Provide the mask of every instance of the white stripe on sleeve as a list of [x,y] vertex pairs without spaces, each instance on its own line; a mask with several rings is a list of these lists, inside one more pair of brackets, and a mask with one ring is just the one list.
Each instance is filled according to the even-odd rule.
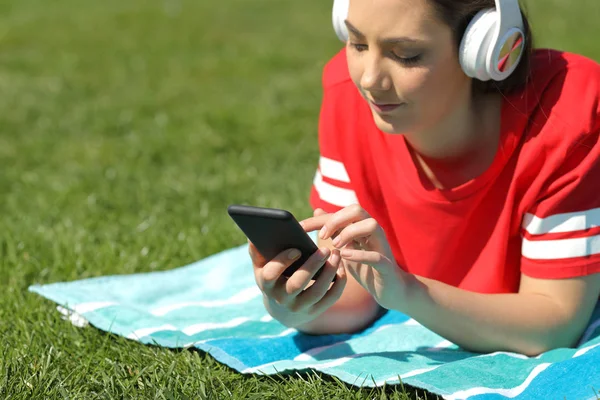
[[319,160],[319,169],[322,175],[323,176],[335,180],[348,183],[350,182],[350,180],[344,165],[343,163],[338,161],[321,156]]
[[318,170],[313,181],[316,190],[322,200],[335,206],[344,207],[354,204],[359,204],[355,193],[353,190],[337,187],[328,183],[323,181],[323,177]]
[[545,260],[561,259],[590,256],[596,254],[600,254],[600,235],[578,238],[554,240],[533,240],[523,239],[522,248],[522,255],[528,259]]
[[532,214],[528,213],[524,216],[522,226],[527,232],[533,235],[538,235],[552,233],[559,233],[580,231],[600,226],[600,208],[596,208],[580,212],[557,214],[544,218],[540,218]]

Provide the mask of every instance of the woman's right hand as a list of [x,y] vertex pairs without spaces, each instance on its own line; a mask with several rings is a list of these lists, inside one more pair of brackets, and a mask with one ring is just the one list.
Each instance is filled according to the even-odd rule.
[[[249,252],[252,259],[256,283],[264,295],[265,305],[272,317],[288,327],[297,327],[313,320],[334,304],[342,295],[346,282],[346,272],[343,268],[339,251],[323,247],[317,251],[299,268],[288,278],[282,275],[284,271],[300,257],[299,251],[295,249],[288,249],[278,255],[268,263],[253,244],[249,241]],[[323,270],[316,281],[310,281],[322,266]],[[338,278],[331,284],[336,274]]]

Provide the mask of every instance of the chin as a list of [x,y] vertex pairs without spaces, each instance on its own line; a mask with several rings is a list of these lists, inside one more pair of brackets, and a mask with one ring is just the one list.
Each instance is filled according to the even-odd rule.
[[392,134],[401,134],[408,131],[408,126],[405,121],[400,121],[397,117],[385,116],[385,117],[373,112],[374,121],[379,130],[385,133]]

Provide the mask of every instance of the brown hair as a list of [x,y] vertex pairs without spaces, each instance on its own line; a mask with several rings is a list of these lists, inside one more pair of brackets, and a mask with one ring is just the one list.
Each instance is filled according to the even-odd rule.
[[[461,40],[471,19],[481,10],[489,8],[495,8],[495,0],[429,0],[441,19],[452,29],[455,39],[457,52],[460,45]],[[516,69],[509,77],[502,81],[498,82],[492,80],[484,82],[477,79],[473,79],[473,88],[476,93],[484,93],[496,91],[506,94],[523,87],[529,78],[531,57],[533,46],[533,39],[532,34],[528,20],[524,13],[522,12],[524,26],[525,42],[521,59]]]

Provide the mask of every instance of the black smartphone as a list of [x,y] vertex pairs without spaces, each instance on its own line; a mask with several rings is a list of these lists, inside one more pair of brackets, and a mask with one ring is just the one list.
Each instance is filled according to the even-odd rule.
[[[265,259],[271,260],[284,250],[295,248],[301,251],[301,257],[285,270],[283,275],[289,277],[300,267],[304,264],[311,255],[318,250],[317,246],[293,215],[288,211],[280,209],[258,207],[243,205],[229,205],[228,214],[253,244]],[[314,275],[313,280],[317,279],[322,269]]]

